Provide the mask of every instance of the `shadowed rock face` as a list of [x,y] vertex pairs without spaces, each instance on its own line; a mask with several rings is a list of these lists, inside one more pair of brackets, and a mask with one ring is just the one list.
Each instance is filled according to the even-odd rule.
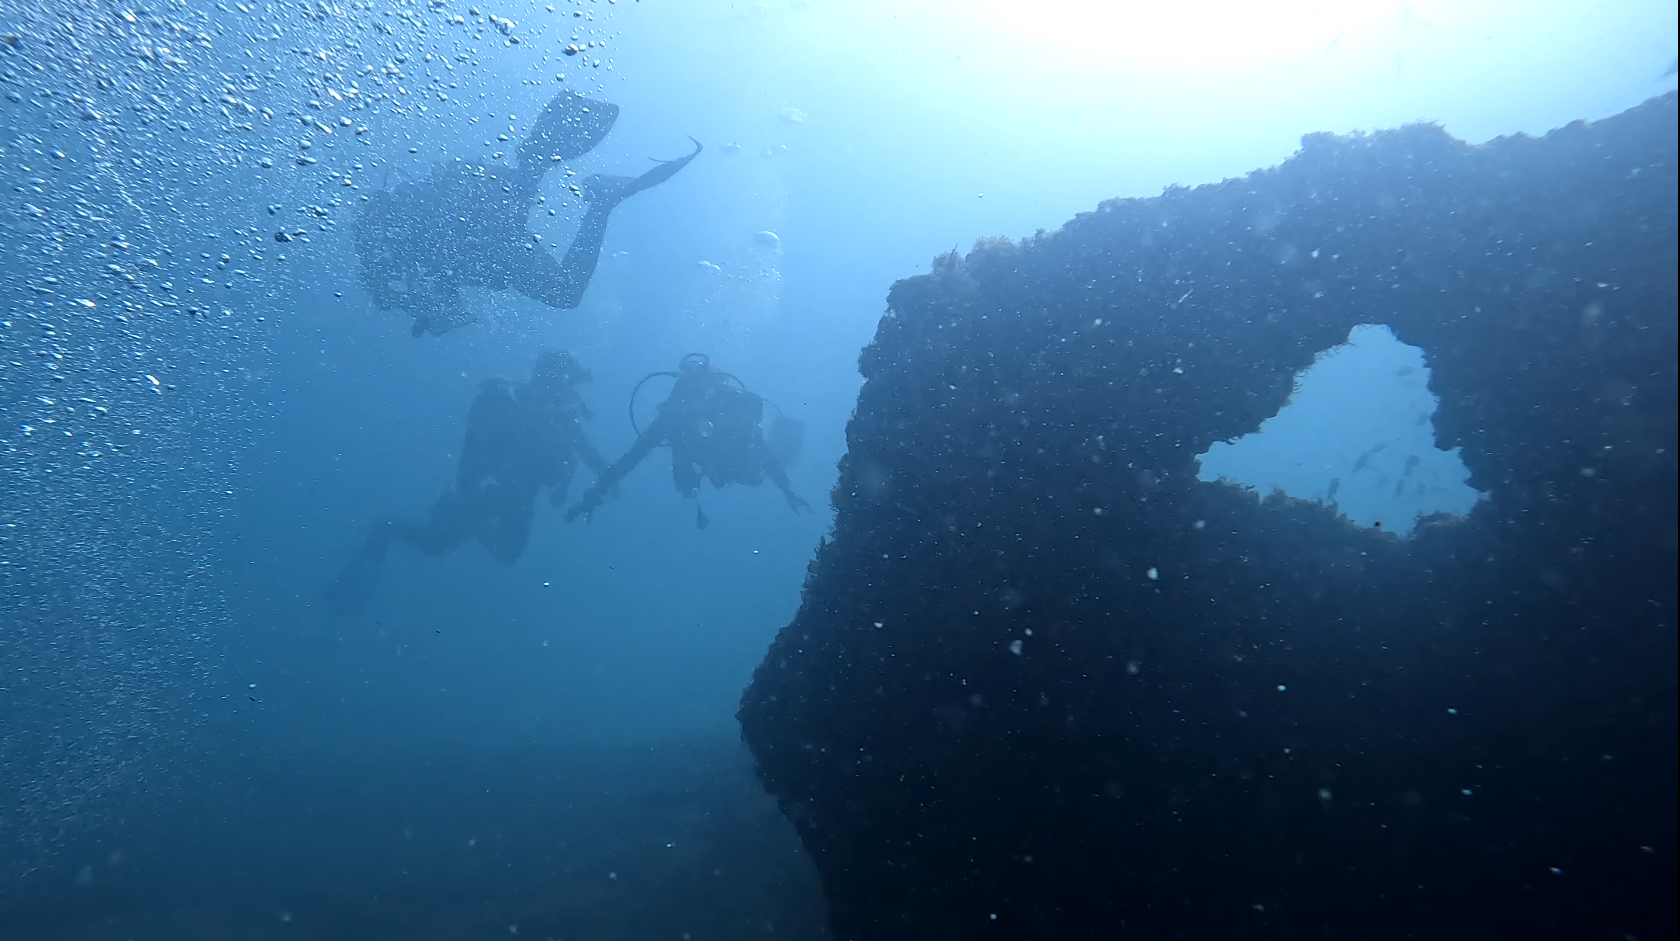
[[[1676,926],[1676,101],[1673,93],[1609,120],[1470,147],[1427,125],[1353,138],[1314,135],[1281,167],[1156,198],[1113,201],[1020,245],[990,241],[893,286],[877,336],[861,357],[863,385],[835,493],[836,529],[811,566],[800,612],[774,643],[744,697],[739,716],[763,781],[795,822],[822,874],[837,938],[1666,937]],[[1286,402],[1295,372],[1365,322],[1385,323],[1429,355],[1441,447],[1459,446],[1484,499],[1466,522],[1425,525],[1408,542],[1349,526],[1318,505],[1268,502],[1196,478],[1195,454],[1254,428]]]

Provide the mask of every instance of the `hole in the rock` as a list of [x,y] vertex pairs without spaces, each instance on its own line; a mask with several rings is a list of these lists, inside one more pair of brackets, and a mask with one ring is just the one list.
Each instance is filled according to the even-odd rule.
[[1312,366],[1298,374],[1292,399],[1254,433],[1212,445],[1200,459],[1200,479],[1237,484],[1261,496],[1276,492],[1330,506],[1353,523],[1405,535],[1414,529],[1419,518],[1436,514],[1466,516],[1482,495],[1467,483],[1469,474],[1456,449],[1442,450],[1436,446],[1433,420],[1438,401],[1428,387],[1429,372],[1421,349],[1400,342],[1386,325],[1364,324],[1351,330],[1347,342],[1322,352]]

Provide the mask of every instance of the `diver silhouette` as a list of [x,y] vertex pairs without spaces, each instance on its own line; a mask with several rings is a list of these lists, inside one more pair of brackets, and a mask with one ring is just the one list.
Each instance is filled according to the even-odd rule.
[[356,221],[355,240],[363,286],[378,308],[407,308],[415,318],[411,333],[440,335],[477,319],[462,307],[462,287],[515,291],[556,309],[576,308],[597,267],[609,214],[622,200],[671,178],[702,151],[698,141],[690,155],[664,162],[637,177],[592,175],[571,187],[589,206],[565,256],[557,261],[525,223],[546,172],[593,149],[614,126],[620,108],[567,90],[550,101],[516,149],[517,166],[490,166],[454,161],[435,167],[426,178],[377,191],[364,203]]
[[516,385],[500,379],[485,382],[470,409],[454,487],[439,497],[425,522],[385,519],[374,523],[365,541],[327,590],[330,606],[342,612],[357,609],[371,596],[390,546],[397,541],[410,543],[427,555],[438,556],[452,552],[470,539],[477,539],[497,562],[511,565],[525,551],[540,490],[549,487],[551,504],[562,504],[579,459],[599,475],[606,469],[606,461],[583,434],[582,423],[589,415],[574,386],[590,380],[590,374],[567,352],[545,352],[539,356],[529,381]]
[[803,425],[779,413],[767,440],[762,427],[764,399],[746,389],[738,379],[713,367],[705,354],[691,353],[682,359],[677,372],[654,372],[643,378],[631,395],[631,422],[635,426],[634,399],[642,384],[657,376],[675,377],[675,384],[652,421],[626,453],[598,476],[597,481],[566,514],[567,521],[591,516],[611,490],[654,449],[663,445],[671,449],[673,478],[678,492],[696,501],[696,526],[703,529],[710,524],[698,502],[700,484],[708,478],[716,488],[733,483],[754,487],[768,479],[777,486],[792,510],[810,512],[810,504],[792,491],[785,469],[795,461],[802,443]]

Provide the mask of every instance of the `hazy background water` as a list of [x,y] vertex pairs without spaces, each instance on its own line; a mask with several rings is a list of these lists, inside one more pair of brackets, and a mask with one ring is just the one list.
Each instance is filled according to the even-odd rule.
[[[21,936],[248,936],[260,925],[332,936],[448,909],[463,919],[440,938],[530,924],[584,938],[769,921],[781,935],[817,932],[815,885],[735,742],[734,704],[767,642],[795,611],[857,386],[856,353],[871,337],[889,285],[955,246],[1052,227],[1103,199],[1213,181],[1283,160],[1306,132],[1372,129],[1430,119],[1470,142],[1610,115],[1674,85],[1676,18],[1672,4],[1237,4],[544,2],[201,3],[4,2],[0,4],[5,252],[0,287],[0,929]],[[504,569],[473,547],[441,561],[396,550],[374,603],[354,618],[329,616],[318,594],[376,514],[421,514],[450,478],[468,403],[485,377],[522,377],[540,347],[570,347],[594,370],[592,436],[611,455],[633,440],[624,405],[636,379],[701,349],[808,426],[806,455],[792,479],[820,512],[795,518],[772,491],[708,493],[711,528],[698,532],[656,455],[587,526],[542,509],[526,557]],[[618,102],[623,117],[579,171],[637,172],[701,139],[707,151],[680,175],[615,211],[596,278],[579,310],[559,313],[509,295],[475,296],[482,322],[441,338],[411,339],[401,316],[372,309],[356,282],[350,227],[359,196],[446,159],[492,160],[560,87]],[[1203,469],[1321,499],[1335,478],[1341,506],[1359,523],[1421,508],[1384,502],[1408,453],[1429,456],[1422,363],[1371,331],[1368,366],[1318,380],[1347,421],[1395,410],[1369,444],[1313,452],[1333,416],[1322,413],[1269,455],[1231,448]],[[543,190],[558,213],[530,218],[548,244],[565,243],[576,216],[552,173]],[[1388,475],[1355,510],[1353,464],[1379,440],[1396,442],[1361,470]],[[1381,374],[1400,390],[1354,384]],[[606,40],[574,58],[562,46]],[[477,839],[503,846],[488,864]]]

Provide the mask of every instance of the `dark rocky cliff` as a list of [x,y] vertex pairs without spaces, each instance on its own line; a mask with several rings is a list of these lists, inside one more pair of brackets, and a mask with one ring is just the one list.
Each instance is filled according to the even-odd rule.
[[[875,340],[862,354],[863,385],[835,493],[836,529],[811,566],[800,612],[774,643],[744,697],[739,716],[763,781],[795,822],[822,875],[837,936],[844,939],[1185,937],[1666,937],[1676,932],[1676,101],[1673,93],[1611,119],[1470,147],[1427,125],[1357,137],[1311,136],[1285,165],[1214,185],[1113,202],[1024,243],[985,242],[893,287]],[[1268,501],[1196,479],[1195,455],[1255,428],[1287,401],[1294,374],[1366,322],[1385,323],[1429,356],[1441,446],[1457,446],[1486,498],[1467,521],[1427,523],[1408,541],[1350,526],[1319,505]]]

